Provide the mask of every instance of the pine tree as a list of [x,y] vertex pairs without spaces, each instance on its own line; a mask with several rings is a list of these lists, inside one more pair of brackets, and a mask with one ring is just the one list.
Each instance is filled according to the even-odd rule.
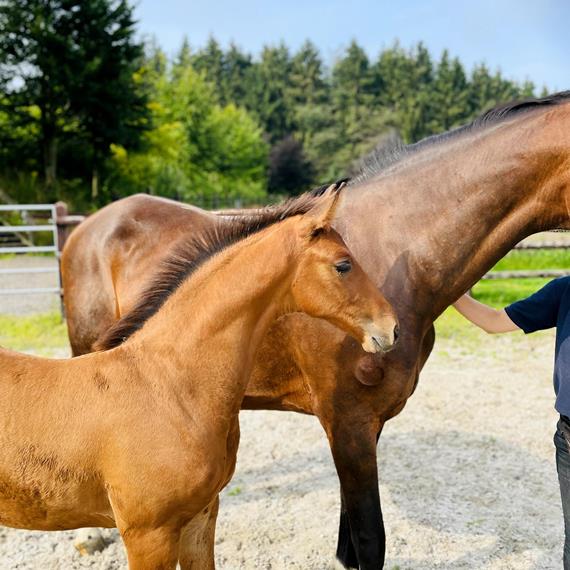
[[469,110],[472,117],[484,110],[496,104],[494,97],[493,82],[488,67],[483,63],[475,66],[472,72],[469,87]]
[[3,102],[6,110],[23,120],[33,121],[28,110],[35,105],[39,111],[38,123],[40,132],[44,178],[48,199],[54,197],[57,174],[58,142],[66,125],[72,120],[69,112],[70,88],[74,78],[67,56],[71,49],[72,43],[69,3],[61,0],[5,0],[0,5],[0,80],[6,97]]
[[225,58],[224,53],[219,44],[212,35],[208,41],[205,47],[197,52],[192,58],[192,64],[195,69],[203,74],[209,83],[213,85],[215,89],[215,95],[218,101],[223,104],[227,103],[226,98],[225,65]]
[[[154,38],[145,45],[145,47],[142,59],[142,67],[141,71],[145,74],[145,77],[150,84],[155,85],[159,77],[164,77],[167,71],[168,63],[168,58],[164,51],[160,47]],[[178,66],[175,62],[174,67]]]
[[248,100],[248,92],[251,87],[249,84],[250,78],[249,71],[252,66],[251,55],[243,53],[232,41],[228,50],[225,55],[225,67],[224,71],[225,75],[225,100],[241,107],[246,107]]
[[381,105],[375,90],[377,78],[363,49],[354,40],[347,49],[344,56],[337,61],[332,69],[330,95],[330,104],[324,105],[319,113],[314,113],[310,118],[315,121],[316,128],[307,148],[307,153],[325,180],[345,175],[360,158],[374,147],[380,137],[387,129],[392,117]]
[[365,51],[353,40],[346,51],[346,55],[335,64],[332,70],[332,89],[331,96],[336,108],[341,112],[350,112],[358,114],[373,101],[372,87],[374,83],[374,76],[371,70],[368,58]]
[[[131,9],[125,0],[5,0],[0,5],[0,27],[4,32],[0,38],[0,73],[3,77],[7,104],[18,113],[36,120],[40,129],[47,200],[55,199],[58,156],[58,144],[64,137],[67,142],[74,137],[87,144],[91,156],[93,187],[96,194],[99,167],[107,154],[111,141],[130,144],[137,139],[139,129],[143,127],[146,110],[145,97],[137,90],[134,74],[140,61],[142,47],[134,41],[134,23]],[[29,113],[29,108],[38,108],[37,118]]]
[[423,44],[418,44],[414,50],[407,52],[396,42],[393,47],[383,51],[375,65],[375,72],[379,77],[383,87],[380,96],[380,102],[392,111],[396,116],[397,129],[405,143],[414,142],[432,133],[430,126],[432,119],[433,105],[432,101],[433,87],[433,67],[429,53]]
[[190,66],[183,69],[172,66],[164,76],[155,75],[152,91],[152,119],[153,129],[145,133],[145,147],[137,151],[129,150],[113,144],[113,175],[110,183],[116,197],[143,190],[155,194],[189,200],[201,200],[206,207],[219,198],[262,197],[266,189],[266,163],[268,150],[259,127],[248,113],[232,104],[222,107],[215,100],[215,88]]
[[535,96],[535,86],[533,82],[527,79],[528,80],[525,80],[520,89],[520,93],[523,98],[530,98]]
[[98,201],[100,169],[110,153],[110,143],[131,147],[136,146],[142,133],[148,126],[147,98],[137,84],[136,74],[142,63],[143,48],[135,39],[135,23],[132,9],[125,0],[112,1],[106,0],[83,0],[73,12],[72,21],[74,37],[78,39],[71,54],[75,70],[75,78],[71,90],[71,109],[79,120],[81,134],[86,137],[92,151],[92,200]]
[[290,92],[295,105],[314,105],[323,103],[326,97],[326,85],[323,74],[323,64],[317,48],[311,41],[307,40],[293,57],[291,63],[290,86]]
[[[299,171],[301,163],[306,172],[304,176],[297,175],[294,187],[296,192],[310,184],[315,174],[315,167],[307,157],[304,149],[306,145],[310,146],[315,135],[320,130],[324,128],[330,119],[326,116],[331,113],[328,87],[324,75],[323,64],[318,50],[314,44],[307,39],[292,59],[289,90],[293,106],[294,122],[298,137],[285,139],[283,147],[286,150],[295,149],[302,158],[295,161]],[[270,165],[274,163],[273,154],[270,158]]]
[[190,44],[187,36],[184,36],[181,46],[175,59],[173,63],[174,67],[186,68],[190,66],[192,62],[192,56]]
[[436,132],[446,131],[463,123],[468,119],[469,115],[467,81],[463,67],[458,58],[450,59],[448,51],[444,50],[437,68],[436,75],[433,86],[431,131]]
[[291,67],[291,60],[288,48],[283,43],[275,47],[265,46],[262,51],[260,62],[251,68],[249,78],[251,82],[252,91],[248,101],[248,108],[255,112],[268,136],[271,144],[281,140],[294,131],[294,121],[293,104],[289,90]]

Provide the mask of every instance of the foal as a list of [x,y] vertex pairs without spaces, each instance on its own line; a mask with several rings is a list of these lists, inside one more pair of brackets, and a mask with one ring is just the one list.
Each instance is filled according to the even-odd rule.
[[309,198],[273,220],[271,212],[246,222],[239,220],[181,248],[133,311],[115,325],[103,343],[106,348],[120,343],[124,336],[133,335],[117,348],[67,360],[52,360],[0,350],[0,524],[27,529],[56,530],[90,526],[119,527],[132,570],[174,569],[178,561],[183,569],[213,569],[214,532],[219,493],[234,472],[239,435],[238,414],[257,347],[273,321],[285,312],[300,311],[332,322],[353,336],[369,353],[389,349],[394,342],[397,323],[391,307],[353,259],[339,235],[329,227],[339,195],[331,194],[319,199]]

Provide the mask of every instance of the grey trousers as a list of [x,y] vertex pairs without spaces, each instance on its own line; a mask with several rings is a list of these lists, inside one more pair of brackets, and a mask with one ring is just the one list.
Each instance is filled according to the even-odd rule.
[[554,438],[554,442],[556,449],[556,463],[560,487],[565,529],[565,540],[563,552],[563,566],[564,570],[570,570],[570,450],[570,420],[562,416],[557,425],[557,429]]

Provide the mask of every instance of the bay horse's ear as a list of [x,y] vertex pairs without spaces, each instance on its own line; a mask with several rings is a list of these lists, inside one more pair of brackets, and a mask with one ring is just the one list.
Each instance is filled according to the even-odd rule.
[[329,186],[323,194],[318,204],[309,211],[306,215],[310,222],[309,231],[310,237],[315,237],[323,232],[330,231],[331,223],[334,218],[339,201],[342,189],[346,184],[343,182],[339,184],[336,183]]

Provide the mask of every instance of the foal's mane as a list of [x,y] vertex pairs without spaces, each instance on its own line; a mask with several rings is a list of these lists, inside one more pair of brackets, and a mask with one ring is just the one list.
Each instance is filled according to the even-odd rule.
[[449,131],[430,136],[412,144],[404,145],[399,138],[393,134],[387,137],[360,163],[359,172],[352,179],[350,183],[352,185],[366,181],[382,172],[391,166],[420,151],[432,146],[456,139],[462,136],[512,119],[517,117],[562,104],[570,101],[570,90],[550,95],[542,98],[530,98],[497,106],[485,112],[468,124],[456,128]]
[[176,245],[172,252],[161,264],[159,271],[145,289],[134,307],[125,315],[111,326],[96,343],[95,350],[107,350],[118,346],[140,329],[149,318],[158,312],[167,299],[176,291],[184,281],[209,259],[229,246],[272,225],[282,221],[290,217],[307,213],[318,203],[327,189],[337,192],[344,186],[347,180],[343,178],[332,185],[324,185],[295,198],[286,201],[281,204],[256,210],[252,214],[218,219],[212,228],[182,240]]

